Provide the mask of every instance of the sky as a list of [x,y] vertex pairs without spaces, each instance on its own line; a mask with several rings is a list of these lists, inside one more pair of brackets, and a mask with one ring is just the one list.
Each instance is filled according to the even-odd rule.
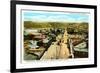
[[88,22],[89,20],[89,13],[84,13],[70,12],[54,12],[50,11],[52,12],[48,11],[23,11],[22,15],[23,14],[24,21],[32,21],[45,22]]

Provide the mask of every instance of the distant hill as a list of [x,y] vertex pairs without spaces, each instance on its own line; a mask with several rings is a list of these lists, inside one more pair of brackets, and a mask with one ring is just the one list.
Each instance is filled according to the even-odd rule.
[[74,32],[78,33],[76,32],[81,33],[88,33],[88,23],[84,22],[80,23],[75,23],[67,22],[69,23],[65,22],[36,22],[28,21],[24,21],[24,28],[28,29],[31,28],[52,28],[56,29],[57,28],[67,28],[68,32],[73,32],[76,33]]

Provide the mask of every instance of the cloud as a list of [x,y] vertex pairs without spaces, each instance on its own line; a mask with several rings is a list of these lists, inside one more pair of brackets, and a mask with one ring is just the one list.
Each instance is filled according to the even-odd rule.
[[88,22],[88,17],[90,16],[85,13],[69,13],[65,12],[67,13],[63,12],[53,12],[39,11],[26,11],[28,12],[24,12],[24,17],[23,15],[24,19],[24,20],[37,21],[58,21],[71,22]]

